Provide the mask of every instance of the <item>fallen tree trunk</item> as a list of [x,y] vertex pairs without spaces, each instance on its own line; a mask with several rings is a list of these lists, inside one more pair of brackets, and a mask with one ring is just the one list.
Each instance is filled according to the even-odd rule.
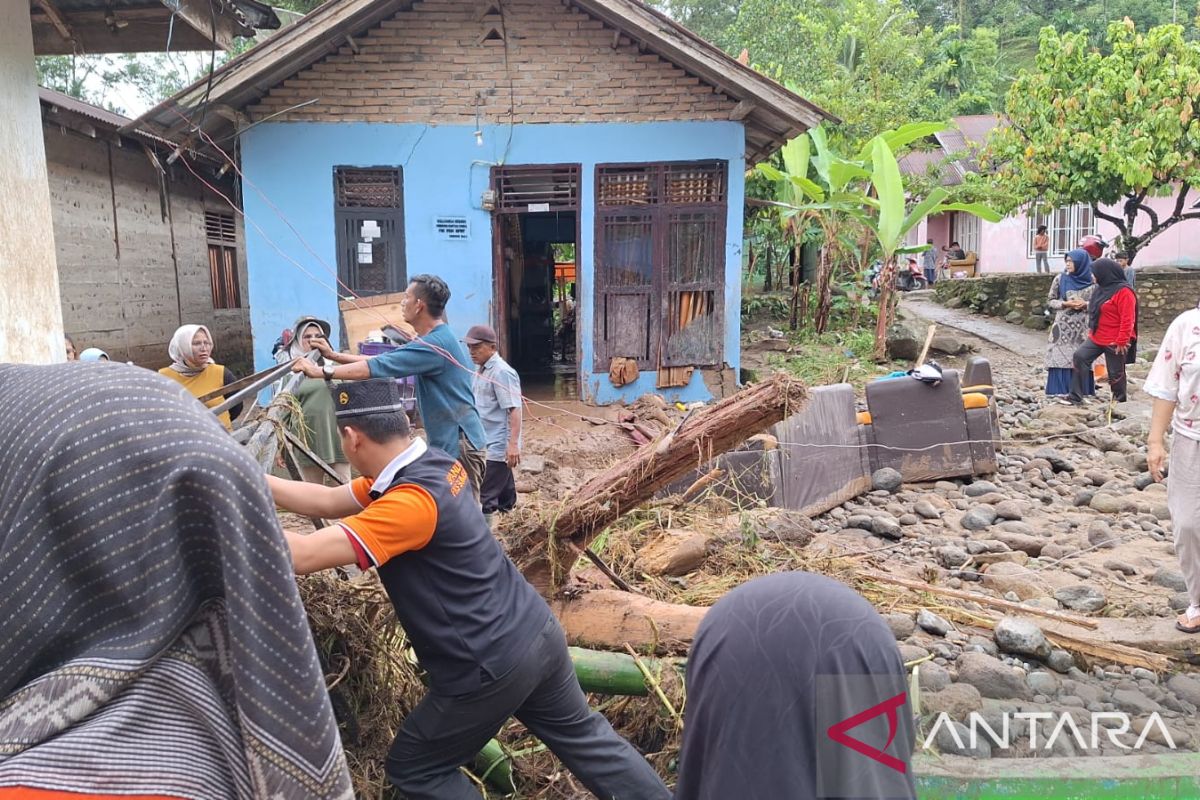
[[618,590],[592,590],[575,597],[551,600],[551,607],[566,632],[570,644],[589,648],[620,649],[627,643],[639,651],[665,654],[686,651],[708,608],[668,603]]
[[585,549],[593,538],[615,520],[653,497],[655,493],[698,467],[800,410],[809,396],[806,387],[800,382],[781,372],[718,403],[695,411],[665,436],[640,448],[631,458],[624,459],[587,482],[523,539],[531,545],[527,553],[512,553],[528,580],[545,595],[562,582],[563,571],[554,569],[554,564],[565,563],[568,567],[575,559],[548,552],[554,539],[569,539],[578,548]]

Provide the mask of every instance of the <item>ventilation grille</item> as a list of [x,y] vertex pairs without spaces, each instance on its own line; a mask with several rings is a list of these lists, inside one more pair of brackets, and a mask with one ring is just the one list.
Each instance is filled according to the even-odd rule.
[[204,212],[204,219],[206,238],[210,243],[236,245],[236,223],[233,215],[219,212]]
[[522,167],[506,167],[498,169],[496,175],[496,186],[498,194],[498,208],[502,211],[549,211],[574,210],[579,207],[580,165],[565,165],[561,166],[528,168]]
[[335,169],[336,206],[344,209],[359,208],[401,208],[401,186],[400,171],[396,169],[362,169],[339,167]]
[[434,218],[434,227],[435,235],[440,239],[450,241],[467,241],[470,237],[469,221],[466,217],[458,216],[440,216]]

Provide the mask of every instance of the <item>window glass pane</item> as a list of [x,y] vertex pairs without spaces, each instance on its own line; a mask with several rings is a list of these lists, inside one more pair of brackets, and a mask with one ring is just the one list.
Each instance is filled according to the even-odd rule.
[[601,235],[600,266],[603,287],[611,288],[642,286],[650,286],[653,276],[653,241],[651,220],[647,217],[619,215],[604,220]]
[[714,281],[718,273],[717,264],[717,247],[719,235],[719,221],[715,213],[672,214],[669,225],[667,263],[667,280],[673,283],[693,283]]

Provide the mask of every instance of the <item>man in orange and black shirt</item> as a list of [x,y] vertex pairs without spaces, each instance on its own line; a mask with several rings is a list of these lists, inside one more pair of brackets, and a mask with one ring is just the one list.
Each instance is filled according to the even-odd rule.
[[645,759],[616,734],[603,716],[589,709],[570,660],[563,631],[547,605],[506,556],[487,525],[460,462],[412,437],[394,381],[371,380],[331,386],[342,447],[350,463],[363,475],[346,487],[325,487],[274,478],[268,480],[278,506],[297,513],[341,521],[309,536],[286,533],[297,574],[355,563],[362,569],[375,567],[430,682],[430,691],[402,724],[387,757],[386,770],[390,781],[410,800],[480,798],[478,791],[460,771],[512,715],[542,740],[595,795],[621,800],[669,798],[669,793]]

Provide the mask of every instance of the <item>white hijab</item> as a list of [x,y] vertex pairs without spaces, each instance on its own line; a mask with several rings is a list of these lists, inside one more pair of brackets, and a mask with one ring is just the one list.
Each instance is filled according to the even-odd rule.
[[169,355],[172,360],[171,369],[188,378],[199,374],[210,364],[215,363],[210,356],[207,362],[199,367],[192,366],[189,362],[194,361],[194,356],[192,348],[192,341],[197,332],[204,331],[212,341],[212,335],[208,328],[203,325],[190,324],[179,327],[172,336],[168,349]]

